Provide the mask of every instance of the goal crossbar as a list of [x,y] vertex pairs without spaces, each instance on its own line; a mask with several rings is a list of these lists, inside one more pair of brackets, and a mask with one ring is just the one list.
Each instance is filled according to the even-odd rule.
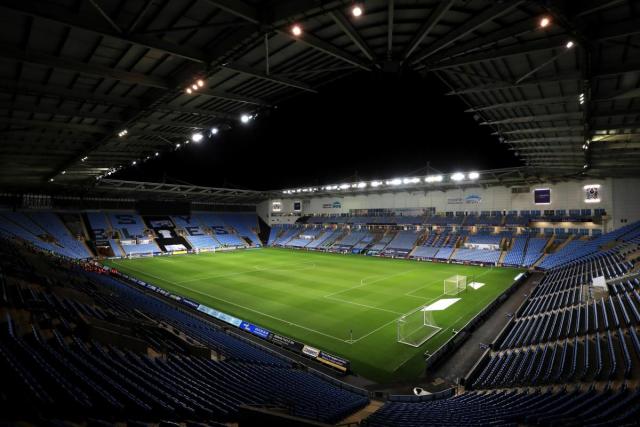
[[397,321],[397,342],[415,347],[419,347],[440,331],[442,329],[436,323],[433,317],[433,311],[429,310],[425,310],[425,307],[418,307],[418,308],[400,317]]

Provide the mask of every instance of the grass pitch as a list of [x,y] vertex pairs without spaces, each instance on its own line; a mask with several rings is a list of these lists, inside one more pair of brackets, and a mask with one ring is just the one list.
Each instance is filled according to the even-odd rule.
[[[201,303],[350,360],[355,372],[374,381],[385,382],[416,378],[423,370],[423,355],[426,350],[434,351],[452,336],[452,329],[459,329],[513,282],[518,270],[411,261],[283,249],[265,248],[257,250],[243,250],[192,255],[104,261],[106,265]],[[441,312],[435,312],[435,320],[442,329],[418,349],[398,342],[396,320],[405,313],[448,296],[443,295],[443,280],[455,274],[468,275],[467,282],[476,281],[486,285],[476,290],[469,288],[454,297],[462,299]]]

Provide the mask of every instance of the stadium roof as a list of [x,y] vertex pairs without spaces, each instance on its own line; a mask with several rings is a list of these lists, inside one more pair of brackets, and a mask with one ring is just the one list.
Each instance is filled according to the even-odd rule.
[[[173,149],[195,132],[236,125],[241,114],[258,114],[297,94],[320,91],[322,86],[354,72],[395,72],[406,69],[435,73],[451,88],[450,94],[460,96],[481,126],[490,126],[499,138],[539,174],[562,175],[586,172],[601,175],[636,174],[640,169],[640,63],[637,59],[640,46],[640,6],[634,1],[583,0],[579,2],[458,0],[451,1],[363,0],[364,14],[356,20],[349,13],[353,1],[287,0],[277,1],[229,0],[98,0],[57,2],[4,0],[0,5],[0,184],[4,187],[35,187],[53,178],[57,184],[91,181],[113,169]],[[303,29],[298,37],[290,31],[294,22]],[[550,25],[540,28],[542,17],[550,19]],[[197,88],[189,95],[185,90],[193,84]]]

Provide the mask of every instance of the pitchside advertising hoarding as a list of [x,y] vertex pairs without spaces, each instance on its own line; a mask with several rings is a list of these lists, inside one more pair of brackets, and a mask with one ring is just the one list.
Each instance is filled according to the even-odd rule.
[[104,270],[114,275],[124,279],[143,288],[172,299],[184,305],[245,331],[264,340],[296,353],[303,355],[333,368],[341,372],[345,373],[350,370],[350,361],[346,359],[330,354],[285,336],[274,333],[266,329],[207,306],[203,305],[179,295],[173,294],[163,289],[153,285],[119,272],[114,268]]

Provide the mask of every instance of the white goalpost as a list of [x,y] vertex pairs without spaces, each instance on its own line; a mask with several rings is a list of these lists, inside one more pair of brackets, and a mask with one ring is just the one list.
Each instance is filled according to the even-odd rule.
[[444,286],[443,295],[456,295],[461,292],[465,290],[467,286],[467,276],[459,275],[454,275],[444,280]]
[[436,323],[433,316],[433,311],[426,307],[420,307],[404,315],[397,320],[397,341],[417,348],[441,330]]

